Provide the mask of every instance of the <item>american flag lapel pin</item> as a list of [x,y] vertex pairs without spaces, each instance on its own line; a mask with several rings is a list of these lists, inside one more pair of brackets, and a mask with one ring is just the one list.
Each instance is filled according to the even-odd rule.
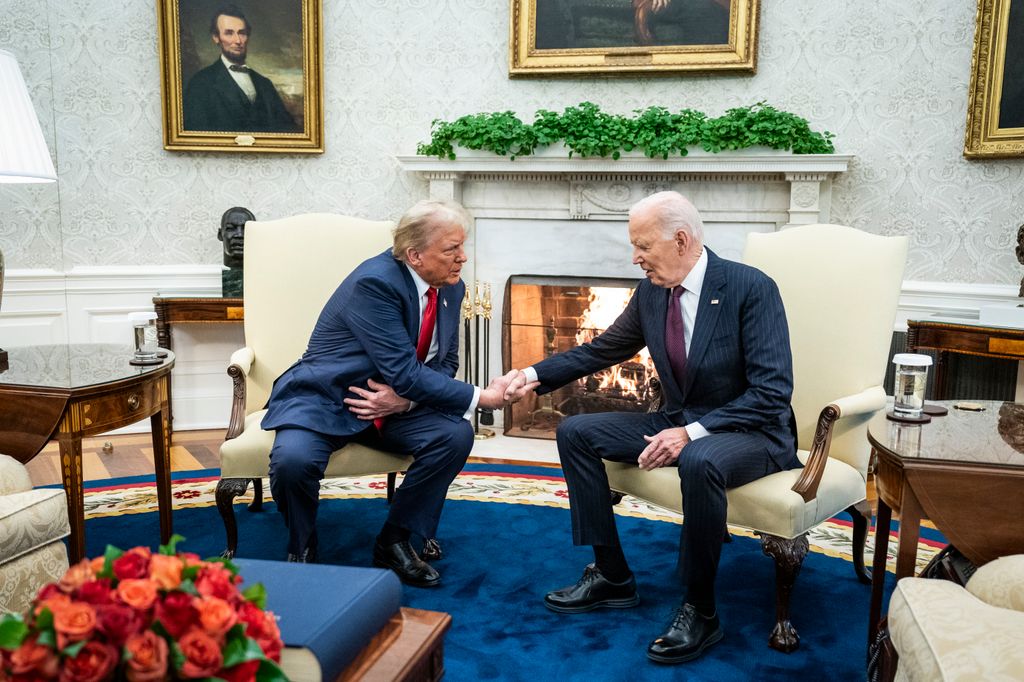
[[442,303],[443,307],[447,307],[448,306],[446,297],[445,299],[444,297],[442,300]]
[[710,303],[711,305],[715,305],[719,304],[719,299],[715,298],[717,299],[711,299]]

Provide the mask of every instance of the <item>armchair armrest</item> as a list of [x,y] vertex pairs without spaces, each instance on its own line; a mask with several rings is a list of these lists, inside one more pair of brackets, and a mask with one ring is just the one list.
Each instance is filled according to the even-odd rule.
[[827,462],[834,425],[840,418],[870,413],[883,408],[886,403],[886,396],[882,386],[873,386],[857,394],[838,398],[826,406],[820,413],[808,459],[800,476],[791,489],[799,494],[807,503],[815,498]]
[[247,346],[232,353],[227,373],[232,378],[233,384],[233,396],[230,417],[225,439],[230,440],[240,435],[244,428],[246,393],[246,379],[255,359],[255,351]]

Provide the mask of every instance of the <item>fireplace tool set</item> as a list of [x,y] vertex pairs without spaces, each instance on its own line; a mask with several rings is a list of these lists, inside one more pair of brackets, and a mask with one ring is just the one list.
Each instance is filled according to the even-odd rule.
[[[489,367],[490,327],[492,312],[491,283],[474,282],[472,298],[468,286],[461,308],[464,327],[465,350],[464,373],[464,381],[484,389],[490,377]],[[487,439],[495,436],[495,430],[483,427],[494,425],[493,410],[478,407],[473,418],[474,433],[477,440]]]

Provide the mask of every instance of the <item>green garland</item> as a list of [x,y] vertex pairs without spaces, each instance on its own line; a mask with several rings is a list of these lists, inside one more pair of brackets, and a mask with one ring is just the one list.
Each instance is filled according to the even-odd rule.
[[467,115],[451,121],[433,120],[430,142],[417,145],[417,154],[445,159],[456,159],[455,146],[478,150],[488,150],[498,155],[514,158],[531,154],[539,147],[562,141],[569,150],[569,156],[619,158],[623,151],[642,150],[647,157],[667,159],[671,155],[685,156],[689,146],[698,146],[711,153],[757,146],[788,150],[796,154],[833,153],[832,133],[812,131],[805,119],[760,102],[750,106],[730,109],[722,117],[712,118],[691,108],[672,113],[662,107],[653,106],[643,110],[636,110],[633,117],[606,113],[593,103],[585,102],[567,108],[560,114],[545,110],[537,111],[532,125],[524,123],[511,111]]

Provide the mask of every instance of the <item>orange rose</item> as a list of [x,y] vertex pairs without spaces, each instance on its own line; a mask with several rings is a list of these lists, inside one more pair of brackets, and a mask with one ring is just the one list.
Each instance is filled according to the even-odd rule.
[[138,610],[144,611],[152,607],[157,597],[157,584],[149,579],[126,579],[121,581],[116,588],[118,598],[124,603]]
[[224,636],[237,621],[238,617],[233,607],[225,600],[215,597],[203,597],[193,601],[198,613],[200,627],[208,634],[219,639]]
[[96,627],[97,619],[95,609],[89,604],[77,602],[71,602],[54,612],[54,627],[58,635],[58,644],[62,650],[68,642],[75,642],[87,639],[91,636]]
[[63,592],[70,593],[77,589],[86,582],[92,580],[95,576],[89,560],[83,560],[69,568],[58,582],[58,585]]
[[181,560],[176,557],[158,554],[151,557],[149,567],[149,576],[161,589],[168,590],[172,590],[176,588],[180,585],[182,572],[184,566]]
[[201,678],[214,676],[222,666],[223,658],[219,643],[201,630],[193,629],[184,635],[178,643],[182,652],[186,659],[180,670],[181,676],[188,678]]
[[200,595],[216,597],[229,600],[237,596],[238,592],[234,582],[234,577],[230,571],[221,564],[217,563],[207,563],[200,571],[195,582],[196,588]]
[[95,575],[99,575],[103,570],[105,566],[105,556],[99,556],[90,560],[91,567]]
[[125,644],[125,648],[130,656],[126,663],[126,675],[128,682],[151,682],[163,679],[167,672],[168,664],[168,646],[166,641],[151,630],[147,630],[141,633],[129,637]]
[[41,678],[52,678],[57,676],[59,669],[59,660],[55,651],[48,647],[38,644],[35,637],[24,640],[20,646],[9,654],[9,660],[12,667],[11,672],[15,675],[27,675],[34,672]]
[[48,608],[54,615],[59,611],[67,607],[72,601],[70,596],[61,592],[57,592],[50,595],[38,603],[35,609],[35,614],[38,615],[44,608]]

